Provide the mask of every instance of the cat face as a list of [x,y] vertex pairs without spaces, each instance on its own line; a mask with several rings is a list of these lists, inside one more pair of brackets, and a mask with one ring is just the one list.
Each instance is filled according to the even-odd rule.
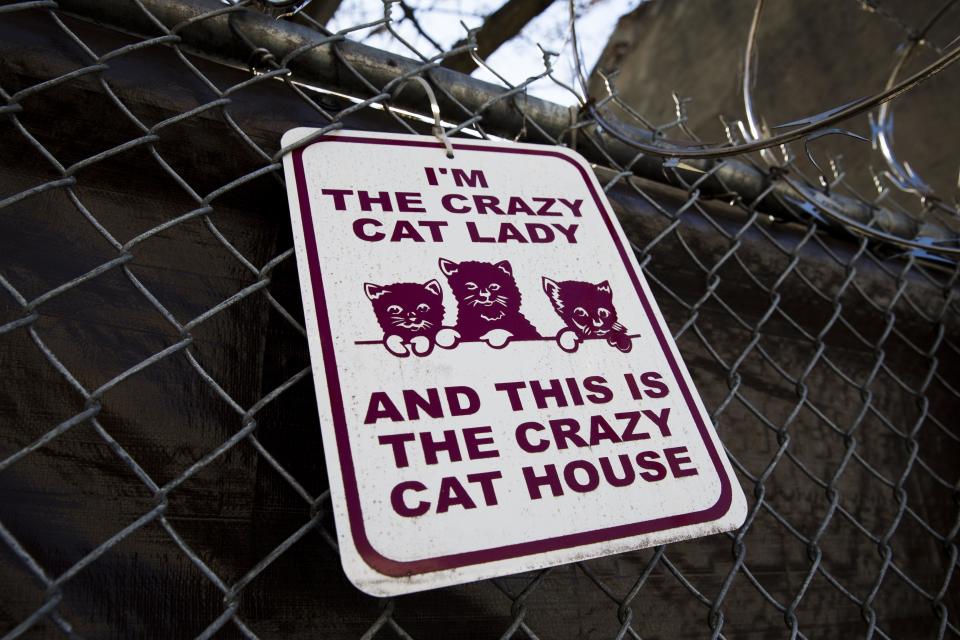
[[566,281],[556,282],[544,276],[543,287],[555,310],[569,328],[573,329],[582,336],[604,336],[612,330],[617,323],[617,314],[612,302],[612,292],[607,281],[596,284],[578,281]]
[[510,264],[506,261],[501,261],[494,264],[482,262],[468,261],[457,263],[441,258],[439,262],[441,269],[448,279],[449,284],[461,307],[475,310],[487,315],[496,315],[519,310],[521,298],[519,290],[514,280]]
[[386,335],[398,335],[408,338],[417,335],[433,335],[441,328],[444,313],[441,287],[435,279],[423,284],[415,283],[397,283],[389,285],[365,284],[364,291],[372,303],[377,320]]

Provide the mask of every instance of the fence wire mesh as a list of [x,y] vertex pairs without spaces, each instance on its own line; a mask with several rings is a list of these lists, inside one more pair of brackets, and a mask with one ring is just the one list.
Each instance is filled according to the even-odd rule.
[[[951,416],[960,404],[957,275],[949,202],[913,188],[892,170],[875,197],[857,195],[839,170],[819,179],[780,149],[716,160],[657,158],[609,135],[630,130],[648,145],[670,137],[696,142],[679,97],[675,121],[655,127],[611,90],[574,110],[526,96],[527,85],[544,77],[565,85],[550,66],[526,83],[492,88],[440,67],[445,58],[470,52],[471,41],[425,55],[405,38],[418,13],[406,3],[386,2],[382,17],[332,33],[307,16],[252,2],[35,0],[0,5],[0,373],[0,584],[0,634],[15,637],[737,638],[958,637],[957,534],[960,523],[960,431]],[[293,126],[427,132],[425,98],[403,80],[422,76],[437,89],[450,135],[492,135],[577,147],[591,158],[631,241],[747,493],[751,511],[742,528],[729,534],[389,600],[369,598],[348,584],[338,563],[279,157],[279,134]],[[350,43],[374,29],[407,50],[405,58]],[[919,31],[872,1],[865,8],[915,37]],[[750,128],[731,126],[731,145],[750,141]],[[619,120],[598,126],[597,115],[615,113]]]

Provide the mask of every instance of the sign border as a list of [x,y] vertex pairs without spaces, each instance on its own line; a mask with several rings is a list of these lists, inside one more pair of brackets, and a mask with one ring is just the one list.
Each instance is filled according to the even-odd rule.
[[645,293],[604,201],[598,194],[593,182],[594,178],[577,158],[558,151],[512,146],[481,145],[454,142],[452,148],[467,151],[505,153],[559,158],[573,165],[581,175],[616,247],[685,401],[692,415],[720,481],[720,496],[711,507],[699,511],[502,546],[409,561],[399,561],[384,556],[375,549],[366,536],[333,344],[310,204],[303,164],[303,152],[317,144],[332,142],[444,148],[443,143],[424,140],[333,135],[323,135],[291,152],[303,234],[309,268],[323,361],[351,534],[358,554],[371,568],[386,576],[401,577],[453,569],[620,539],[718,520],[728,512],[733,502],[731,482],[670,345]]

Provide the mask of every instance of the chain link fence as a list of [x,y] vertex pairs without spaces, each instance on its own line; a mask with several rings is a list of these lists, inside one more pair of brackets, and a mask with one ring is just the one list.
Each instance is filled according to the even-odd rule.
[[[543,75],[518,85],[490,85],[442,67],[444,58],[471,52],[470,41],[429,57],[407,43],[397,23],[417,19],[412,7],[387,1],[381,18],[333,34],[310,18],[262,3],[197,0],[31,0],[0,5],[0,446],[0,633],[1,637],[244,638],[950,638],[960,636],[957,533],[960,526],[960,430],[954,421],[960,398],[956,242],[950,202],[906,185],[884,184],[874,197],[855,193],[841,175],[783,154],[787,147],[735,149],[764,138],[763,130],[731,125],[724,158],[705,157],[678,98],[676,121],[654,127],[619,97],[610,79],[607,93],[570,109],[530,97],[525,88],[539,78],[557,78],[547,53]],[[738,532],[383,601],[367,597],[348,583],[338,565],[280,159],[279,135],[295,126],[429,133],[428,105],[420,89],[400,85],[416,75],[435,87],[449,135],[494,136],[575,147],[591,159],[642,264],[748,496],[750,515]],[[374,28],[409,48],[405,57],[354,42]],[[947,46],[937,51],[944,68],[957,54]],[[896,14],[869,2],[867,8],[888,21]]]

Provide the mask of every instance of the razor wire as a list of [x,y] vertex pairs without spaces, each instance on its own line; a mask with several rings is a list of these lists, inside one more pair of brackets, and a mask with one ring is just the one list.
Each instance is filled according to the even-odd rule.
[[[23,579],[4,578],[3,638],[143,636],[146,626],[122,627],[128,615],[119,596],[92,612],[76,586],[99,567],[118,580],[142,570],[114,559],[136,556],[127,546],[147,533],[167,548],[155,574],[139,586],[141,600],[163,599],[183,561],[215,595],[196,601],[206,622],[191,636],[304,637],[326,628],[330,637],[613,637],[960,637],[956,579],[960,522],[960,434],[951,416],[958,404],[956,232],[934,218],[957,213],[947,199],[908,185],[889,144],[890,172],[872,199],[852,191],[839,170],[809,179],[780,138],[767,139],[747,105],[748,127],[732,122],[722,156],[734,148],[736,158],[698,157],[706,146],[686,125],[686,103],[677,96],[675,121],[655,127],[620,98],[611,74],[606,95],[588,98],[555,75],[555,54],[545,51],[543,73],[513,85],[476,55],[470,42],[428,55],[411,44],[398,25],[416,20],[417,7],[384,0],[382,17],[332,33],[287,2],[29,0],[0,5],[0,18],[18,29],[39,28],[58,64],[10,55],[0,62],[1,144],[35,154],[48,177],[24,186],[22,171],[0,176],[0,215],[43,216],[47,210],[82,221],[106,248],[69,278],[40,286],[28,266],[0,259],[0,340],[7,341],[0,364],[11,399],[21,371],[41,372],[62,382],[74,408],[66,419],[38,424],[16,398],[4,401],[0,486],[25,498],[0,506],[0,551]],[[335,562],[313,582],[293,583],[268,577],[286,563],[312,566],[337,552],[323,465],[305,466],[298,442],[284,445],[284,415],[312,404],[309,362],[266,374],[258,394],[236,393],[220,362],[245,363],[241,346],[258,343],[263,360],[307,353],[301,308],[283,292],[296,287],[292,240],[283,234],[271,255],[248,255],[234,200],[253,190],[266,195],[272,216],[255,224],[286,225],[279,133],[251,92],[293,100],[319,123],[319,136],[363,116],[376,128],[417,133],[432,124],[422,92],[401,89],[412,79],[434,89],[447,135],[494,136],[574,147],[592,159],[691,370],[748,497],[750,512],[742,528],[729,534],[408,597],[377,601],[352,590]],[[44,499],[57,500],[57,484],[21,487],[22,474],[40,459],[67,465],[59,445],[83,432],[83,446],[102,452],[81,466],[93,478],[118,464],[146,505],[107,536],[88,544],[40,534],[58,525],[43,519]],[[257,553],[234,564],[226,541],[210,541],[189,522],[200,515],[183,496],[206,475],[227,484],[223,462],[242,450],[278,485],[293,524],[246,543]],[[172,393],[151,371],[176,364],[182,377],[168,402],[185,404],[202,395],[221,406],[223,439],[168,474],[147,468],[118,418],[119,393]],[[165,331],[162,343],[98,380],[51,324],[109,278],[115,294],[145,306],[136,312],[118,305],[117,316],[152,317]],[[149,157],[151,175],[170,184],[173,212],[136,232],[119,235],[97,189],[97,172],[129,155]],[[68,88],[89,93],[112,109],[104,123],[124,139],[80,158],[87,124],[77,124],[75,145],[49,138],[34,105]],[[225,294],[194,309],[152,281],[150,268],[174,268],[198,244],[231,264]],[[243,172],[213,185],[163,144],[213,117],[230,136],[216,154],[246,158]],[[171,86],[137,87],[112,75],[124,64],[151,70],[140,55],[162,51],[163,69],[202,89],[189,109],[175,101]],[[496,87],[441,68],[444,58],[466,52],[504,82]],[[582,101],[570,110],[528,96],[527,87],[544,78],[563,86]],[[350,42],[373,29],[387,33],[406,54],[403,58]],[[886,7],[870,1],[863,8],[900,26],[918,44],[928,29],[915,29]],[[806,121],[807,135],[831,124],[833,111]],[[960,50],[931,46],[944,67]],[[173,441],[155,445],[176,461],[184,457]],[[242,75],[224,87],[216,67]],[[799,508],[790,500],[805,491],[818,495]],[[569,619],[563,609],[582,609],[589,623]],[[606,110],[614,105],[631,120],[614,122]],[[236,316],[249,305],[262,310],[249,321]],[[262,340],[228,333],[232,322]],[[33,499],[42,511],[37,523],[25,505]],[[155,244],[173,241],[172,253],[158,255]],[[351,623],[335,634],[331,626],[345,616]],[[3,167],[18,166],[14,154],[5,152]],[[890,132],[881,110],[877,136]],[[345,593],[330,606],[328,588]],[[285,601],[307,604],[284,614]],[[211,340],[230,355],[211,355]],[[61,229],[41,227],[53,239]]]

